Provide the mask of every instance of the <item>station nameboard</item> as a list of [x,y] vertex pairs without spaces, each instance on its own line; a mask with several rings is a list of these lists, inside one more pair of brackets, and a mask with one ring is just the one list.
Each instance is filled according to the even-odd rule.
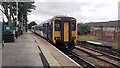
[[34,0],[0,0],[0,2],[34,2]]

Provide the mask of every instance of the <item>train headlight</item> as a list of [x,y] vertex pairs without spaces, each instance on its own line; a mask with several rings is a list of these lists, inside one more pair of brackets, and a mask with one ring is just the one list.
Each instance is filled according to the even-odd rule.
[[55,40],[60,40],[60,37],[55,37]]
[[76,37],[72,37],[73,40],[77,38]]

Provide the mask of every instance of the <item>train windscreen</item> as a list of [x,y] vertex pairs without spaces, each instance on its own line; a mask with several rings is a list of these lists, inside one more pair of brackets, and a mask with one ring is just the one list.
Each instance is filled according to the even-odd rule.
[[71,27],[72,31],[75,31],[76,29],[76,21],[72,21]]
[[60,31],[61,29],[61,21],[60,20],[56,20],[55,23],[55,31]]

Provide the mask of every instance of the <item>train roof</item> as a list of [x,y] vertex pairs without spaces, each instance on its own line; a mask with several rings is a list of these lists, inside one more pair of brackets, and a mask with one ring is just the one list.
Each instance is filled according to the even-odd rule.
[[45,23],[45,24],[52,20],[53,19],[49,19],[47,20],[42,22],[38,25],[40,26]]
[[47,24],[50,20],[51,22],[53,18],[66,18],[67,17],[76,19],[73,17],[62,15],[58,15],[56,16],[55,16],[52,18],[42,22],[39,24],[33,27],[42,26],[43,24]]
[[53,17],[54,18],[63,18],[68,17],[73,18],[75,17],[72,17],[64,15],[58,15]]

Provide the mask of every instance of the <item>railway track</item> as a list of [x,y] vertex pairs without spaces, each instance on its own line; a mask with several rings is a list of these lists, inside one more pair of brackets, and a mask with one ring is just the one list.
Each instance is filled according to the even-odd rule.
[[87,61],[81,57],[80,57],[76,54],[73,52],[67,52],[69,53],[64,53],[67,55],[79,64],[84,68],[99,68],[97,67],[93,64]]
[[119,57],[120,57],[120,52],[119,54],[120,50],[118,49],[110,48],[98,46],[93,45],[86,42],[83,42],[81,46],[81,44],[78,44],[79,46],[84,47],[94,48],[95,49],[101,51],[105,53],[105,52],[112,55]]
[[82,47],[93,51],[98,52],[104,55],[104,56],[108,56],[115,60],[116,60],[120,61],[120,57],[112,55],[108,53],[103,52],[94,48],[84,46],[80,46]]
[[108,55],[104,53],[99,52],[91,48],[85,47],[87,48],[76,46],[74,50],[71,52],[69,52],[68,56],[74,60],[78,63],[84,68],[103,68],[108,67],[112,68],[110,67],[115,68],[119,68],[120,66],[119,64],[120,58],[117,58],[113,56]]
[[84,59],[86,59],[86,61],[87,61],[96,67],[100,68],[99,67],[101,68],[102,67],[108,67],[119,68],[120,67],[119,62],[120,59],[113,56],[110,56],[110,55],[99,52],[92,49],[85,48],[77,46],[76,46],[74,50],[72,52],[76,55]]

